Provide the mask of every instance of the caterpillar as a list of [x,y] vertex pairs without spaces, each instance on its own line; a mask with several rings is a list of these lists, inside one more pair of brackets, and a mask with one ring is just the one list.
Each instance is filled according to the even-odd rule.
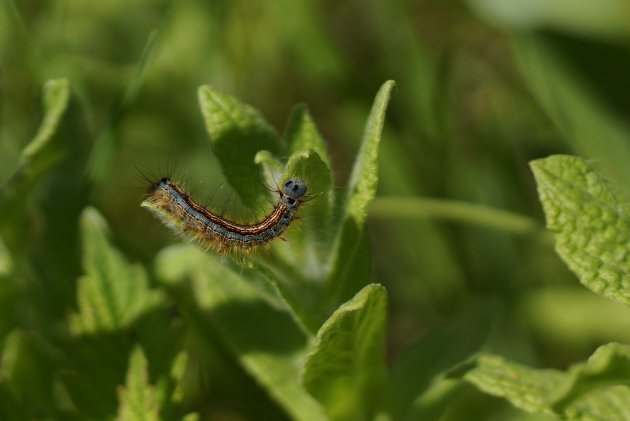
[[282,234],[294,219],[301,204],[307,200],[307,184],[302,180],[295,178],[290,178],[284,181],[279,188],[275,190],[279,196],[272,210],[261,221],[250,224],[245,224],[232,221],[198,204],[178,186],[168,178],[163,178],[151,185],[146,199],[141,205],[149,210],[163,223],[184,238],[194,241],[207,248],[221,252],[228,251],[247,250],[267,244],[276,237],[283,239]]

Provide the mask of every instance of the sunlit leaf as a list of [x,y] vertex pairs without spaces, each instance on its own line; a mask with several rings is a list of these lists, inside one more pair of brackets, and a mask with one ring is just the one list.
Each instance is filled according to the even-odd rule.
[[354,164],[350,179],[341,217],[341,223],[330,257],[328,271],[329,269],[333,298],[343,290],[345,279],[354,275],[348,273],[361,240],[365,220],[368,208],[375,195],[377,184],[379,147],[385,119],[385,114],[391,93],[395,85],[394,81],[387,81],[382,86],[376,96],[367,121],[360,149]]
[[384,363],[384,335],[387,302],[385,289],[379,284],[370,284],[360,291],[355,297],[338,308],[320,329],[304,366],[303,382],[308,391],[319,400],[326,409],[328,415],[332,420],[353,419],[370,419],[379,404],[382,383],[385,370]]
[[140,347],[135,347],[132,351],[129,361],[125,386],[120,388],[118,392],[120,401],[120,405],[117,418],[118,421],[144,421],[159,420],[159,401],[158,394],[154,386],[150,384],[146,357]]
[[289,239],[295,239],[291,244],[278,244],[281,246],[301,249],[302,255],[293,258],[293,263],[300,267],[307,277],[320,280],[324,278],[325,257],[329,251],[328,246],[330,242],[332,202],[332,175],[330,169],[315,150],[297,152],[291,156],[288,162],[284,173],[283,180],[294,177],[304,180],[308,185],[307,197],[308,201],[302,204],[300,214],[301,219],[294,223],[299,227],[290,231],[293,235]]
[[[548,369],[536,369],[508,361],[500,356],[484,354],[477,359],[475,367],[465,373],[464,378],[486,393],[505,398],[517,407],[529,412],[556,413],[572,419],[617,419],[630,411],[630,401],[622,398],[628,395],[628,378],[630,378],[630,346],[612,343],[598,348],[586,362],[574,365],[566,372]],[[609,414],[610,418],[601,414]]]
[[597,389],[580,397],[570,404],[565,410],[566,418],[573,420],[593,420],[622,421],[630,419],[630,388],[626,385],[619,385]]
[[306,152],[314,149],[325,164],[330,168],[330,158],[325,143],[316,126],[306,106],[301,104],[294,107],[289,118],[289,121],[285,136],[286,141],[289,146],[289,151],[293,154],[299,152]]
[[534,369],[523,365],[507,361],[501,357],[493,355],[481,355],[477,360],[475,368],[466,374],[464,378],[486,393],[505,398],[517,407],[529,412],[551,412],[550,408],[557,391],[567,385],[567,376],[562,372],[555,370]]
[[[630,346],[614,343],[600,346],[585,363],[576,365],[569,370],[569,374],[572,381],[570,386],[554,403],[554,408],[559,411],[564,410],[571,405],[575,405],[575,401],[580,401],[585,394],[615,385],[628,384],[630,377]],[[596,406],[600,400],[607,399],[606,394],[601,394],[598,399],[591,397],[587,400]],[[630,412],[630,400],[621,406]],[[584,407],[585,403],[581,401],[580,406]]]
[[576,157],[559,155],[531,162],[531,166],[537,181],[539,195],[545,212],[548,229],[556,234],[556,250],[560,256],[585,286],[598,293],[626,304],[630,304],[630,261],[628,257],[630,250],[630,209],[620,189],[582,159]]
[[240,102],[235,98],[206,85],[199,88],[198,95],[201,108],[210,138],[210,143],[214,153],[221,164],[222,170],[227,180],[236,191],[245,205],[254,209],[264,206],[267,193],[258,167],[255,163],[255,155],[263,149],[276,155],[280,150],[280,139],[274,130],[268,125],[260,114],[253,108]]

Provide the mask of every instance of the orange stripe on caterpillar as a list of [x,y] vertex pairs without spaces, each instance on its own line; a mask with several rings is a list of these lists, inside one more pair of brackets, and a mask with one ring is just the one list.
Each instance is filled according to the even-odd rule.
[[186,238],[196,241],[205,246],[221,251],[240,249],[247,249],[266,244],[283,233],[295,217],[299,206],[306,200],[307,184],[298,178],[292,178],[285,180],[277,191],[279,197],[271,212],[260,221],[252,224],[243,224],[231,221],[199,205],[179,187],[166,177],[152,184],[146,199],[141,205],[149,210],[167,226]]

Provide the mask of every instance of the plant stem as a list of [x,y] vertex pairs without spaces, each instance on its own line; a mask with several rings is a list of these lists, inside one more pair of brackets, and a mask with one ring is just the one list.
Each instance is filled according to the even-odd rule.
[[531,218],[511,212],[473,203],[451,200],[410,197],[377,197],[372,205],[369,215],[373,218],[402,219],[436,219],[449,220],[462,223],[482,226],[519,235],[529,235],[533,234],[545,236],[550,236],[537,221]]

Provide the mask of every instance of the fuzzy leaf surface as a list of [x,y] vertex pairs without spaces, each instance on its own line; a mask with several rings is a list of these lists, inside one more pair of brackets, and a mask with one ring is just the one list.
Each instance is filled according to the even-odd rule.
[[199,87],[198,96],[202,112],[210,138],[212,150],[219,161],[226,179],[235,190],[244,204],[249,207],[256,209],[265,204],[263,199],[268,196],[262,178],[261,172],[255,162],[255,156],[260,150],[265,150],[277,155],[280,150],[280,138],[272,127],[268,125],[258,111],[233,97],[220,92],[208,85]]
[[330,158],[324,140],[320,134],[306,106],[301,104],[294,107],[289,118],[289,122],[285,136],[286,141],[289,146],[289,150],[291,154],[304,151],[315,150],[325,164],[330,168]]
[[370,284],[364,288],[352,299],[339,307],[320,329],[306,361],[303,374],[303,382],[308,391],[324,405],[331,420],[352,419],[371,419],[379,399],[384,373],[384,336],[387,299],[384,287],[377,284]]
[[559,155],[531,162],[531,167],[534,173],[547,222],[547,228],[556,235],[556,251],[568,266],[578,277],[581,283],[595,292],[604,296],[630,305],[630,209],[620,189],[614,185],[602,174],[591,167],[586,161],[574,156]]
[[338,298],[343,300],[343,296],[335,297],[334,295],[341,295],[348,273],[361,240],[368,207],[374,198],[377,186],[379,146],[384,125],[387,106],[393,89],[395,85],[395,81],[387,81],[381,87],[376,95],[371,111],[368,117],[359,152],[355,161],[348,185],[347,192],[341,215],[341,223],[332,248],[329,263],[329,269],[333,292],[333,302]]
[[143,313],[157,303],[158,297],[155,292],[149,289],[147,276],[143,266],[129,264],[122,254],[113,247],[109,238],[110,233],[104,218],[94,208],[87,208],[81,215],[80,224],[83,248],[83,268],[85,275],[79,279],[77,289],[78,312],[72,315],[71,326],[74,332],[82,334],[122,329],[128,326]]
[[130,356],[126,379],[126,383],[124,387],[120,388],[118,392],[120,401],[120,405],[117,420],[120,421],[146,421],[159,420],[159,397],[156,388],[150,384],[147,359],[140,347],[135,347],[132,351]]
[[485,393],[505,398],[515,406],[528,412],[549,412],[553,393],[565,385],[567,380],[565,374],[556,370],[547,370],[535,369],[519,364],[510,362],[499,356],[484,354],[477,359],[475,368],[466,374],[464,378]]
[[[565,372],[548,369],[536,369],[508,361],[500,356],[484,354],[477,359],[475,366],[464,375],[464,379],[486,393],[504,398],[517,407],[532,413],[554,413],[570,419],[617,419],[622,414],[630,412],[630,400],[623,400],[627,395],[630,376],[630,346],[614,343],[610,343],[597,349],[587,361],[573,366]],[[611,414],[611,418],[607,416],[597,418],[596,414]]]
[[[300,245],[301,256],[294,256],[292,263],[303,270],[306,277],[320,280],[324,278],[325,257],[329,248],[332,206],[332,175],[331,170],[316,150],[309,150],[295,153],[290,157],[284,172],[283,180],[293,177],[308,181],[308,201],[302,204],[300,213],[301,219],[296,223],[302,225],[301,229],[293,229],[289,231],[289,243],[277,245],[284,248],[290,247],[294,250],[299,250],[294,246]],[[285,255],[291,250],[284,250]]]

